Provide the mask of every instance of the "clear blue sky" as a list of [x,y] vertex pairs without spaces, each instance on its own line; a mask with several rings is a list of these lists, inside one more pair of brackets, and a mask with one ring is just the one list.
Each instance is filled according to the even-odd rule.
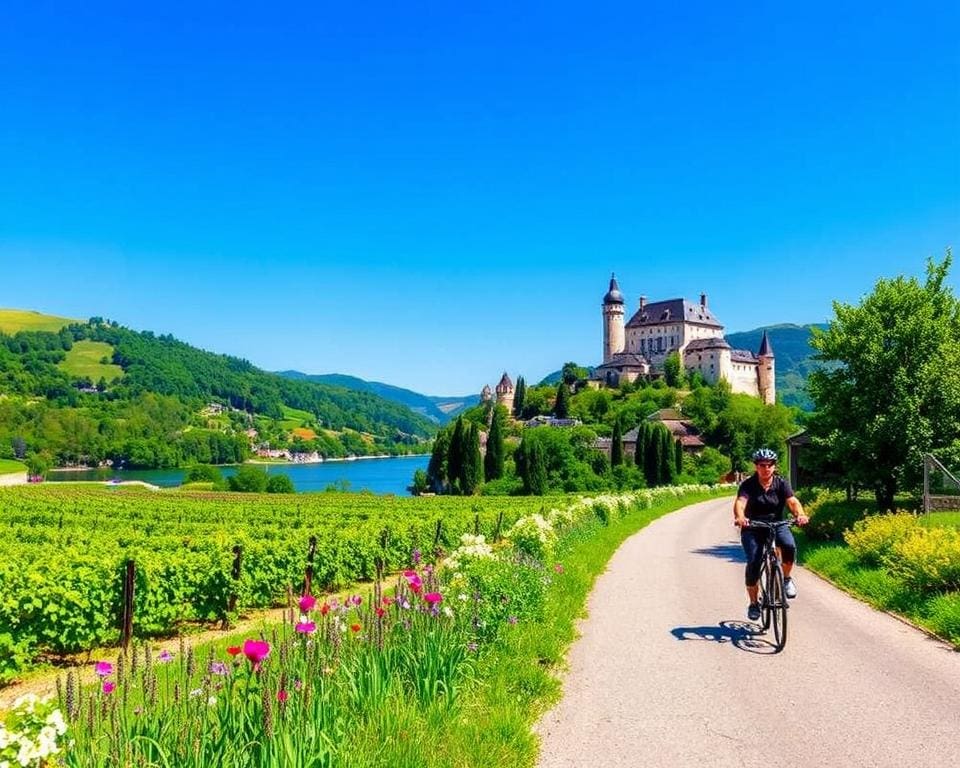
[[243,356],[263,368],[349,373],[436,394],[474,393],[505,370],[535,381],[567,360],[596,364],[601,350],[600,299],[614,270],[633,310],[641,292],[653,300],[706,293],[729,332],[780,322],[824,321],[834,298],[856,302],[880,276],[922,273],[925,259],[960,243],[960,8],[957,3],[684,3],[681,11],[650,3],[443,3],[163,4],[132,10],[129,4],[23,2],[5,2],[0,13],[0,304],[83,318],[99,314],[136,328],[170,333],[204,348]]

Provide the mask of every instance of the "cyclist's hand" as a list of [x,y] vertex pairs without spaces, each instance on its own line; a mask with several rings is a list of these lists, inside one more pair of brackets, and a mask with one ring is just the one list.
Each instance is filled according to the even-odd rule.
[[795,519],[797,526],[802,526],[806,525],[809,521],[809,517],[804,514],[800,514]]
[[734,525],[738,527],[743,528],[747,527],[749,523],[748,519],[744,516],[737,516],[734,521]]

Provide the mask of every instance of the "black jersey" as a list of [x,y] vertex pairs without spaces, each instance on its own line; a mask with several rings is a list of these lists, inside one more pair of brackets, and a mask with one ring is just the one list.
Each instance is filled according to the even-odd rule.
[[738,497],[748,499],[745,513],[747,518],[769,522],[784,519],[783,512],[786,500],[795,495],[789,483],[784,477],[775,474],[768,490],[764,491],[756,474],[753,474],[739,485]]

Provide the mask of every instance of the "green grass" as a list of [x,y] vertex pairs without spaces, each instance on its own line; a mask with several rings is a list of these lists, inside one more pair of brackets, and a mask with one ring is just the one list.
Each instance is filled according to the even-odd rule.
[[19,473],[27,471],[27,466],[24,464],[18,461],[6,459],[0,459],[0,475],[7,474]]
[[103,364],[99,362],[104,358],[111,359],[114,351],[111,345],[104,342],[98,342],[87,340],[82,340],[74,343],[72,349],[67,353],[65,359],[58,365],[62,370],[71,375],[80,378],[87,377],[95,383],[102,377],[108,382],[122,377],[124,373],[122,367],[111,364]]
[[926,515],[920,516],[919,520],[922,525],[933,526],[951,527],[960,529],[960,511],[948,511],[944,512],[932,512]]
[[[843,544],[810,542],[801,533],[797,535],[799,561],[803,565],[849,593],[875,607],[901,615],[918,625],[947,640],[960,650],[960,593],[953,592],[930,596],[911,590],[908,585],[881,567],[869,567],[858,562],[849,548]],[[954,513],[936,513],[950,515]]]
[[0,332],[12,335],[20,331],[36,331],[57,332],[66,325],[79,321],[66,318],[43,314],[33,311],[13,309],[0,309]]
[[316,420],[313,414],[306,411],[292,408],[285,405],[281,405],[281,409],[283,417],[280,423],[282,429],[289,431],[307,424],[315,423]]

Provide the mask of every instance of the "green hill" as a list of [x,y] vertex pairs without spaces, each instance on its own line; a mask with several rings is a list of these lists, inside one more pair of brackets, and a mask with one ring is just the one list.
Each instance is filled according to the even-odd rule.
[[399,403],[424,416],[437,424],[444,425],[463,411],[479,402],[479,395],[471,395],[459,397],[428,396],[406,389],[379,382],[371,381],[343,374],[321,374],[317,375],[305,374],[298,371],[289,370],[278,373],[286,378],[323,383],[344,387],[357,391],[370,392],[386,399]]
[[77,321],[66,318],[48,315],[33,311],[0,308],[0,333],[11,335],[23,331],[39,331],[55,333],[65,326]]
[[[12,334],[0,333],[0,458],[42,453],[54,464],[111,461],[129,466],[160,467],[195,461],[226,463],[243,459],[249,453],[251,437],[282,447],[297,436],[296,449],[331,455],[409,452],[435,432],[435,423],[406,407],[373,394],[317,382],[292,380],[257,368],[245,360],[198,349],[167,335],[135,331],[97,317],[88,322],[67,324],[56,332],[23,329]],[[305,432],[290,436],[285,419],[290,409],[304,413]],[[317,441],[303,440],[312,433]],[[90,385],[100,382],[100,391]]]

